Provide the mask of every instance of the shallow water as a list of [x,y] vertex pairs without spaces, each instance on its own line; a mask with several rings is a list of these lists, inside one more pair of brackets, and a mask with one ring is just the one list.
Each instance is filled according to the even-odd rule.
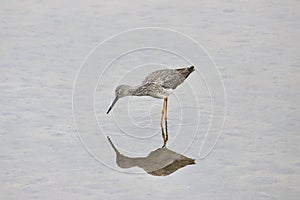
[[[1,41],[0,50],[0,126],[0,199],[219,199],[296,199],[300,196],[299,183],[300,179],[299,144],[299,46],[299,5],[298,1],[279,2],[259,1],[227,3],[223,1],[199,2],[186,2],[176,1],[161,3],[154,1],[128,3],[88,1],[77,2],[61,1],[9,1],[2,3],[0,10]],[[133,97],[121,99],[110,114],[106,115],[116,85],[123,83],[134,85],[139,84],[147,74],[156,69],[187,66],[194,64],[198,69],[170,96],[168,114],[169,136],[168,149],[195,160],[196,164],[183,167],[167,176],[156,177],[148,174],[142,167],[121,168],[117,165],[115,153],[105,136],[110,137],[120,152],[128,157],[146,158],[149,153],[163,146],[159,123],[163,100],[146,97]],[[145,26],[153,26],[162,28],[141,29],[126,33],[101,45],[87,56],[92,49],[111,36],[125,30]],[[169,29],[176,30],[191,37],[205,48],[198,47],[193,41]],[[222,130],[225,109],[226,123]],[[226,92],[221,88],[223,80]]]

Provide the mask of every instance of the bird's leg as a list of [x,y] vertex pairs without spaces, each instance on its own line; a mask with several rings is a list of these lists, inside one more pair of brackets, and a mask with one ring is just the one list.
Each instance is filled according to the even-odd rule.
[[166,137],[164,132],[163,123],[164,116],[165,112],[164,113],[165,109],[165,102],[163,105],[162,111],[162,115],[160,123],[162,134],[163,139],[164,143],[163,146],[164,148],[166,144],[165,140],[166,142]]
[[167,96],[164,100],[164,106],[165,110],[164,113],[165,117],[164,115],[165,121],[165,126],[166,132],[165,143],[167,143],[168,139],[168,132],[167,117],[168,119],[167,114],[168,101],[168,97]]

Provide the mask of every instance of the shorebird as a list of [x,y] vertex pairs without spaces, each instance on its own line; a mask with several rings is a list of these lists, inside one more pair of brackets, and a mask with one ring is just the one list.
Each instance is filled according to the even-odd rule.
[[[115,90],[115,98],[108,110],[107,113],[108,114],[119,99],[128,96],[149,96],[160,99],[164,99],[160,124],[162,132],[162,136],[164,141],[163,147],[165,147],[168,140],[167,117],[168,97],[179,85],[183,83],[186,78],[195,70],[194,65],[186,68],[172,69],[168,69],[158,70],[151,73],[144,79],[141,85],[135,86],[123,85],[119,85]],[[166,134],[164,131],[163,124],[163,120],[165,120],[165,124]]]

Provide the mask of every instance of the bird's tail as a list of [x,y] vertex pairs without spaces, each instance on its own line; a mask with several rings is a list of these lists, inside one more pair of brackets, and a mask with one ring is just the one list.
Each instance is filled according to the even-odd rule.
[[189,66],[191,67],[185,68],[175,69],[179,72],[186,78],[194,71],[195,71],[195,67],[193,66]]

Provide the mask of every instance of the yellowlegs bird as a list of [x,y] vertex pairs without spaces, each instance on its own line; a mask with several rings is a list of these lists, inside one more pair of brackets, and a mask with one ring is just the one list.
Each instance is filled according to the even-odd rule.
[[[154,98],[164,99],[164,102],[162,111],[162,115],[160,123],[161,128],[162,132],[162,136],[164,141],[163,147],[165,147],[168,140],[167,119],[168,96],[172,93],[173,90],[177,88],[194,70],[195,72],[194,66],[189,66],[191,67],[176,69],[168,69],[158,70],[151,73],[144,79],[141,85],[135,86],[123,85],[119,85],[115,90],[115,98],[108,110],[107,113],[108,114],[119,99],[126,96],[150,96]],[[165,120],[165,124],[166,134],[164,133],[163,124],[163,119]]]

